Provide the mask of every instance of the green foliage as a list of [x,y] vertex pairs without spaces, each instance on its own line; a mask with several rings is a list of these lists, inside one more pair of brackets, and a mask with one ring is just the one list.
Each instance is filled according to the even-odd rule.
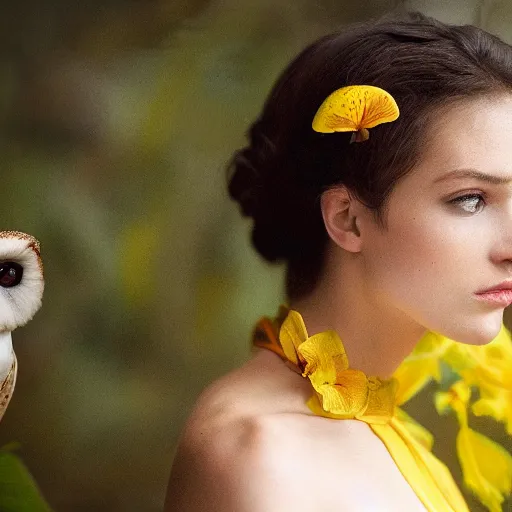
[[12,452],[12,445],[8,445],[0,448],[0,512],[51,512],[51,509],[41,494],[38,487],[30,473],[19,457]]

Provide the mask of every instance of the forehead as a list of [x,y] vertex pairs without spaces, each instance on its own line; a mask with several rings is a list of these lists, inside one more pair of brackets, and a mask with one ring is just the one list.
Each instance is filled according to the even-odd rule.
[[502,177],[512,177],[512,94],[504,94],[499,96],[467,99],[437,111],[433,116],[425,134],[420,160],[411,174],[411,180],[417,185],[435,182],[453,169],[474,169],[484,173]]

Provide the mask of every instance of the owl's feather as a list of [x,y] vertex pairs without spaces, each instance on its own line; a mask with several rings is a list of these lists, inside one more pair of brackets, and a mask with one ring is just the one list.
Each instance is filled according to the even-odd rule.
[[10,331],[27,323],[41,306],[42,295],[44,287],[42,267],[39,251],[39,243],[31,236],[15,232],[0,232],[0,263],[8,261],[18,263],[23,267],[23,277],[20,283],[16,286],[9,288],[0,287],[0,331]]
[[[41,306],[42,296],[44,287],[43,272],[39,242],[33,237],[22,232],[10,231],[0,231],[0,265],[4,270],[17,268],[22,279],[18,281],[18,277],[12,281],[0,281],[0,419],[1,419],[10,401],[15,385],[17,370],[17,363],[11,340],[11,331],[27,323]],[[22,269],[21,271],[17,265],[12,265],[12,263],[18,264]],[[4,273],[4,277],[9,275]]]
[[11,332],[0,332],[0,385],[8,374],[11,368],[12,364],[13,355],[14,355],[11,338]]

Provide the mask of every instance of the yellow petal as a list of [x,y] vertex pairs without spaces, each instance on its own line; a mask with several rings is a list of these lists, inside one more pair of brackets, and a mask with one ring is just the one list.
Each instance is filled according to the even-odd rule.
[[511,492],[512,480],[512,457],[502,446],[483,435],[466,427],[461,429],[457,437],[457,451],[462,468],[466,486],[477,495],[481,502],[492,512],[502,512],[501,504],[504,500],[504,496],[508,496]]
[[300,345],[309,337],[302,317],[297,311],[290,310],[281,326],[279,337],[283,350],[287,358],[294,364],[299,364],[299,361],[303,362],[297,350]]
[[327,411],[323,409],[321,401],[321,397],[315,392],[306,403],[310,410],[316,415],[333,419],[346,419],[350,417],[349,415],[338,415]]
[[508,434],[512,436],[512,391],[507,390],[490,386],[481,386],[481,398],[472,405],[472,412],[477,416],[489,416],[499,421],[504,423]]
[[393,97],[386,91],[378,87],[366,85],[352,85],[336,90],[326,98],[318,110],[313,120],[312,126],[315,131],[323,133],[354,131],[373,127],[379,124],[393,121],[399,117],[399,109]]
[[397,379],[399,384],[396,400],[397,406],[406,402],[415,395],[433,379],[439,382],[441,375],[440,376],[439,362],[440,358],[448,346],[447,339],[435,333],[428,331],[418,343],[413,351],[401,364],[394,373],[393,377]]
[[282,359],[286,360],[286,356],[278,339],[276,333],[276,327],[274,321],[270,318],[266,317],[262,317],[258,322],[253,330],[252,337],[252,343],[254,346],[267,349],[279,355]]
[[[339,405],[341,402],[340,397],[333,393],[335,404],[329,401],[330,396],[325,399],[320,393],[315,392],[313,396],[308,400],[307,404],[311,411],[318,415],[334,419],[344,419],[353,418],[373,424],[387,424],[393,416],[395,410],[395,406],[393,398],[396,391],[397,383],[392,381],[383,381],[381,386],[376,391],[369,388],[367,404],[365,408],[364,390],[361,391],[361,399],[358,404],[351,396],[352,406],[345,401],[341,407]],[[335,414],[334,409],[341,413]],[[370,377],[367,382],[371,382],[372,377]],[[329,408],[329,411],[323,408]]]
[[437,411],[439,415],[447,414],[451,409],[452,398],[449,392],[436,392],[434,395],[434,404]]
[[349,417],[355,417],[364,414],[368,404],[368,397],[369,393],[367,376],[362,372],[357,370],[348,369],[338,374],[337,380],[336,384],[327,384],[322,382],[321,375],[322,371],[309,376],[314,388],[321,396],[322,405],[325,410],[332,413],[340,415],[346,415]]
[[442,358],[449,366],[465,380],[468,385],[479,386],[486,383],[512,390],[512,373],[510,369],[512,365],[512,341],[510,331],[502,324],[500,332],[490,343],[481,346],[464,344],[449,340],[449,345]]
[[398,387],[398,381],[394,379],[383,380],[375,376],[370,376],[368,379],[368,405],[362,414],[356,415],[357,419],[362,419],[367,422],[372,423],[387,423],[394,413],[396,404],[396,395]]
[[330,330],[312,336],[302,343],[298,349],[299,354],[303,357],[307,364],[304,371],[304,376],[310,375],[317,371],[321,373],[312,379],[331,384],[336,383],[336,374],[349,368],[348,358],[341,340],[335,331]]
[[465,349],[468,355],[468,358],[474,361],[474,365],[460,372],[467,382],[476,385],[488,383],[512,391],[512,342],[510,332],[503,324],[500,332],[496,338],[486,345],[480,346],[465,345]]
[[312,336],[299,346],[298,353],[307,362],[302,376],[309,377],[313,387],[320,395],[323,409],[329,412],[352,417],[366,407],[368,395],[367,379],[365,373],[347,369],[349,365],[347,355],[338,334],[334,331],[326,331]]
[[433,377],[437,378],[439,374],[439,362],[433,358],[413,361],[408,362],[406,361],[402,362],[393,375],[399,383],[397,398],[397,405],[402,405],[413,397],[431,381]]
[[457,400],[458,400],[465,406],[468,404],[471,398],[471,389],[463,380],[459,380],[453,384],[450,389],[455,396]]
[[471,397],[471,388],[461,379],[451,386],[447,392],[436,392],[434,395],[434,400],[435,406],[439,414],[444,414],[451,408],[456,414],[461,427],[467,426],[467,405]]
[[473,369],[477,366],[477,362],[469,350],[470,346],[450,340],[450,344],[445,351],[442,357],[443,361],[449,365],[453,371],[460,373],[469,369]]

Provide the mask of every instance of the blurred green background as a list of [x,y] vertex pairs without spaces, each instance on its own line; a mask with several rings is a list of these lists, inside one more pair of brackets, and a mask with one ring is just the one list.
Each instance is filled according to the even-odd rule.
[[[249,358],[249,334],[254,323],[262,314],[274,314],[283,297],[283,268],[266,265],[249,246],[249,221],[242,219],[226,193],[225,166],[233,151],[245,143],[245,133],[279,72],[299,50],[318,37],[349,22],[367,19],[394,10],[419,10],[448,22],[476,24],[512,42],[512,3],[505,1],[463,1],[221,0],[87,0],[82,2],[22,0],[4,4],[0,24],[0,113],[1,177],[0,228],[26,231],[41,240],[46,282],[43,307],[32,322],[12,335],[20,366],[16,393],[0,426],[0,445],[19,440],[21,454],[55,512],[161,511],[174,450],[182,425],[202,387]],[[409,404],[407,410],[436,434],[435,450],[460,479],[454,448],[455,417],[437,417],[429,388]],[[501,425],[472,417],[472,424],[512,449]],[[473,511],[483,510],[468,496]]]

